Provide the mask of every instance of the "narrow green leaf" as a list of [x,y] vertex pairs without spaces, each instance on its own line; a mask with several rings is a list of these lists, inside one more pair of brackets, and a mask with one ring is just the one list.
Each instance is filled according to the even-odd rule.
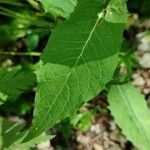
[[1,5],[2,4],[6,4],[18,6],[22,6],[25,7],[26,5],[19,0],[0,0]]
[[51,139],[55,137],[53,135],[49,135],[43,134],[30,141],[26,143],[21,143],[22,139],[23,139],[27,132],[27,130],[24,130],[25,124],[26,123],[22,120],[14,121],[7,120],[0,117],[0,149],[11,150],[31,150],[31,148],[35,148],[37,144],[39,144],[43,142]]
[[[14,69],[10,71],[1,68],[0,71],[0,98],[1,100],[6,101],[6,98],[12,100],[14,100],[19,97],[21,93],[28,89],[35,84],[35,76],[33,72],[34,71],[28,70],[26,70]],[[2,99],[2,95],[1,93],[3,93],[3,99]]]
[[77,1],[78,0],[40,0],[41,4],[42,4],[44,9],[46,13],[50,13],[51,14],[55,17],[59,17],[57,16],[61,17],[68,18],[71,12],[73,12],[75,5],[76,7]]
[[35,138],[30,141],[29,141],[26,143],[21,143],[21,142],[23,138],[20,139],[16,142],[10,147],[9,148],[8,150],[16,150],[14,149],[23,150],[27,150],[36,149],[36,146],[41,143],[47,141],[49,141],[55,137],[56,136],[52,135],[41,134],[41,135]]
[[12,145],[12,144],[18,140],[23,136],[25,135],[25,132],[20,133],[22,132],[20,131],[24,128],[25,124],[23,121],[17,121],[19,122],[14,121],[10,121],[3,119],[2,123],[1,124],[2,132],[1,137],[2,135],[2,140],[3,144],[2,145],[3,148],[7,148]]
[[[118,52],[119,52],[122,40],[122,33],[124,28],[124,24],[119,23],[115,24],[110,22],[105,21],[105,16],[104,5],[97,0],[79,0],[75,12],[71,15],[71,19],[59,25],[53,32],[43,54],[42,59],[43,64],[41,66],[36,72],[38,81],[38,88],[36,96],[36,102],[34,114],[33,126],[25,140],[26,141],[31,139],[37,136],[50,127],[51,127],[61,120],[69,116],[75,112],[81,105],[92,98],[99,93],[99,91],[103,89],[106,83],[112,79],[113,73],[117,65]],[[100,18],[99,13],[103,14]]]
[[144,96],[139,92],[140,91],[130,84],[126,84],[122,85],[116,85],[112,86],[109,92],[108,97],[110,106],[109,107],[113,116],[114,116],[116,122],[130,141],[137,146],[141,150],[149,150],[150,148],[150,111],[149,111],[145,101]]

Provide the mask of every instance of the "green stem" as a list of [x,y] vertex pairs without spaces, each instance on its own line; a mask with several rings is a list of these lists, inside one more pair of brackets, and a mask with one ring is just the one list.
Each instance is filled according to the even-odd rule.
[[39,52],[2,52],[1,50],[0,55],[5,55],[18,56],[36,56],[38,57],[42,54]]
[[12,11],[4,7],[0,6],[0,10],[4,11],[4,12],[9,14],[10,15],[14,17],[24,19],[28,19],[18,13]]
[[13,17],[13,16],[5,12],[1,11],[0,10],[0,15],[3,15],[9,17]]
[[32,24],[30,25],[37,25],[35,26],[43,28],[44,27],[50,30],[52,25],[52,23],[48,22],[43,19],[42,19],[42,15],[41,18],[40,17],[39,15],[39,17],[40,21],[35,18],[38,17],[38,16],[28,17],[30,16],[25,16],[17,12],[11,10],[4,7],[0,6],[0,13],[2,14],[3,12],[3,15],[17,18],[22,19],[28,23],[28,25]]
[[18,6],[26,6],[26,5],[18,1],[14,2],[16,1],[12,2],[14,1],[4,0],[0,0],[1,5],[2,4],[6,4]]

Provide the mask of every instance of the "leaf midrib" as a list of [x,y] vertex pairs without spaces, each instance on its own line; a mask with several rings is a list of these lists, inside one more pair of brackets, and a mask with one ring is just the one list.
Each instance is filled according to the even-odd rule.
[[122,92],[121,87],[120,89],[119,84],[117,87],[121,95],[124,100],[125,104],[127,107],[129,111],[128,111],[130,115],[131,117],[132,115],[132,119],[135,120],[136,124],[137,122],[137,128],[138,126],[140,133],[141,131],[141,135],[145,136],[148,143],[149,142],[150,143],[149,137],[147,135],[145,131],[146,130],[142,130],[144,129],[140,127],[143,126],[141,124],[134,112],[134,110],[131,106],[128,99],[124,94],[124,92]]
[[[102,16],[102,18],[98,17],[89,35],[86,41],[85,40],[85,44],[84,44],[81,52],[73,67],[71,69],[70,73],[68,73],[65,84],[64,85],[61,89],[57,96],[54,100],[53,104],[51,105],[54,105],[59,96],[62,92],[66,85],[70,77],[73,72],[74,69],[75,71],[75,68],[77,65],[85,50],[87,45],[88,45],[89,42],[98,24],[100,20],[103,20],[99,23],[102,23],[104,21],[104,17],[106,16]],[[43,119],[42,119],[40,124],[38,124],[37,128],[39,128],[41,126],[44,119],[47,118],[48,115],[50,111],[52,106],[50,107],[49,108],[47,112],[47,113]]]

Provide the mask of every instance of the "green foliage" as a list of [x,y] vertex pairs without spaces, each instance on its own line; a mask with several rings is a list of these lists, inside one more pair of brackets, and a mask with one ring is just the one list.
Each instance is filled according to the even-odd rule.
[[24,69],[26,70],[20,69],[13,69],[10,71],[6,69],[0,69],[0,93],[1,91],[0,97],[4,102],[6,98],[10,100],[14,100],[18,98],[20,95],[22,93],[35,85],[35,76],[32,70]]
[[21,143],[22,140],[25,135],[26,135],[27,131],[24,130],[22,133],[22,129],[23,130],[25,126],[25,122],[21,120],[16,121],[12,121],[6,120],[2,118],[0,118],[0,123],[1,127],[0,134],[1,139],[0,141],[3,143],[0,143],[0,149],[11,150],[17,149],[22,150],[30,150],[31,148],[35,148],[37,144],[41,144],[39,143],[52,139],[54,136],[47,135],[43,134],[30,141],[26,143]]
[[[0,42],[0,48],[2,47],[6,47],[7,45],[17,41],[17,39],[25,37],[26,35],[35,34],[41,34],[41,32],[49,33],[52,25],[50,21],[46,21],[48,20],[48,17],[44,15],[42,11],[41,12],[40,7],[36,9],[32,9],[32,7],[27,5],[27,2],[20,0],[5,0],[7,1],[0,0],[0,16],[2,20],[0,22],[0,31],[1,35]],[[31,0],[27,0],[29,1]]]
[[76,114],[70,117],[70,121],[72,125],[76,128],[79,128],[81,132],[82,130],[83,132],[88,130],[90,126],[92,123],[92,118],[93,118],[95,114],[95,110],[91,110],[91,111],[84,112],[82,113]]
[[7,95],[3,94],[5,93],[0,92],[0,105],[2,105],[7,99]]
[[18,6],[26,6],[22,4],[20,0],[7,0],[3,1],[5,0],[0,0],[1,5],[2,4],[6,4]]
[[40,1],[43,6],[44,11],[47,13],[48,13],[52,14],[55,18],[57,17],[61,17],[68,18],[71,12],[73,12],[75,5],[76,7],[77,1],[78,0],[62,0],[64,1],[60,0],[55,1],[57,0],[49,0],[51,1],[47,0],[40,0]]
[[150,1],[148,0],[141,0],[143,1],[139,0],[128,0],[128,7],[131,12],[135,12],[139,13],[140,16],[145,17],[149,17],[150,15]]
[[37,46],[39,41],[39,37],[38,34],[31,34],[27,37],[26,44],[27,48],[30,50],[34,50]]
[[143,3],[142,7],[141,8],[142,15],[143,14],[146,16],[150,16],[150,1],[149,0],[145,0]]
[[130,140],[138,147],[141,149],[139,150],[149,150],[150,146],[150,129],[149,131],[150,123],[150,111],[149,111],[145,101],[144,97],[135,87],[130,84],[124,84],[122,85],[113,85],[110,89],[108,96],[110,106],[109,107],[113,116],[114,116],[116,122],[122,130],[122,131],[127,137]]
[[[9,100],[8,102],[6,99],[5,103],[2,101],[4,104],[0,106],[0,110],[7,113],[12,114],[18,115],[20,116],[25,115],[25,114],[30,112],[32,110],[33,106],[33,105],[32,101],[31,101],[26,98],[24,98],[24,94],[22,94],[19,98],[14,101],[10,100],[12,101]],[[26,94],[29,92],[25,93]]]
[[[104,88],[105,84],[111,80],[115,69],[117,65],[117,59],[122,40],[122,32],[125,24],[119,23],[115,24],[115,23],[110,22],[115,15],[111,19],[107,17],[105,19],[105,12],[102,4],[95,0],[83,0],[79,1],[76,9],[69,20],[64,22],[54,29],[53,33],[50,38],[41,59],[42,63],[38,70],[36,71],[38,83],[38,89],[36,95],[36,103],[34,113],[34,118],[32,127],[28,135],[25,140],[25,142],[39,135],[44,131],[53,126],[61,120],[69,116],[73,113],[76,112],[81,105],[96,95]],[[104,15],[98,16],[99,13],[104,13]],[[122,19],[126,21],[126,16]],[[112,13],[108,10],[107,14]],[[83,8],[85,9],[83,12]]]
[[106,13],[105,18],[106,21],[114,23],[126,23],[128,15],[126,5],[126,1],[124,0],[109,0],[109,2],[105,9]]
[[2,147],[5,148],[7,148],[11,145],[16,141],[20,139],[25,133],[25,132],[20,133],[22,132],[20,132],[24,127],[25,124],[23,123],[25,122],[19,121],[18,122],[5,120],[3,119],[2,123],[1,124],[2,132],[1,134],[3,143]]

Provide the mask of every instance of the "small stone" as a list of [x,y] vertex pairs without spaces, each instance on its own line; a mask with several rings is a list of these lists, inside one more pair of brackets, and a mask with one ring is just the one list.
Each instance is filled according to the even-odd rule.
[[113,141],[117,141],[119,138],[118,132],[116,131],[112,132],[109,136],[109,138]]
[[85,147],[81,144],[80,143],[77,147],[77,150],[83,150],[84,148]]
[[110,145],[108,141],[104,141],[104,143],[103,144],[105,149],[107,149],[111,146]]
[[135,72],[132,76],[133,79],[135,79],[139,77],[140,75],[136,73]]
[[90,143],[90,138],[81,134],[79,136],[78,134],[77,141],[81,143],[86,144]]
[[127,72],[127,67],[125,66],[121,66],[120,71],[119,72],[121,76],[122,74],[122,76],[126,74]]
[[109,132],[104,132],[103,135],[104,139],[108,139],[109,134],[107,133]]
[[144,53],[144,55],[143,56],[139,58],[139,62],[142,67],[145,68],[150,68],[150,53]]
[[125,144],[127,141],[127,139],[123,136],[120,137],[120,142]]
[[38,150],[49,150],[47,149],[51,150],[53,149],[50,149],[50,141],[46,141],[44,142],[43,142],[37,145]]
[[125,149],[127,141],[127,139],[126,138],[122,136],[120,139],[120,146],[124,149]]
[[120,145],[114,144],[108,149],[111,150],[120,150],[122,149],[118,146]]
[[95,133],[98,134],[101,132],[100,125],[101,124],[96,124],[95,126],[96,128]]
[[104,150],[102,146],[98,144],[94,143],[93,148],[94,146],[94,150]]
[[143,53],[150,50],[150,45],[149,40],[148,42],[146,38],[142,38],[140,41],[140,42],[137,49],[138,49],[139,52]]
[[91,132],[95,132],[96,128],[95,124],[94,126],[93,124],[90,129]]
[[138,41],[139,44],[138,45],[137,50],[141,53],[143,53],[147,51],[150,51],[150,37],[148,33],[146,32],[141,32],[137,34],[136,37]]
[[88,110],[88,108],[84,106],[80,108],[80,112],[87,112]]
[[133,83],[134,85],[139,86],[143,86],[145,83],[144,79],[140,76],[134,80]]
[[148,79],[146,80],[147,86],[149,86],[150,88],[150,79]]
[[96,134],[100,134],[102,130],[100,124],[94,124],[96,125],[92,125],[90,129],[90,131],[96,133]]
[[146,93],[146,95],[150,93],[150,88],[145,88],[143,91],[145,95]]
[[150,77],[148,71],[142,71],[142,76],[146,79]]
[[116,124],[112,121],[110,123],[110,129],[113,131],[115,131],[117,128]]

